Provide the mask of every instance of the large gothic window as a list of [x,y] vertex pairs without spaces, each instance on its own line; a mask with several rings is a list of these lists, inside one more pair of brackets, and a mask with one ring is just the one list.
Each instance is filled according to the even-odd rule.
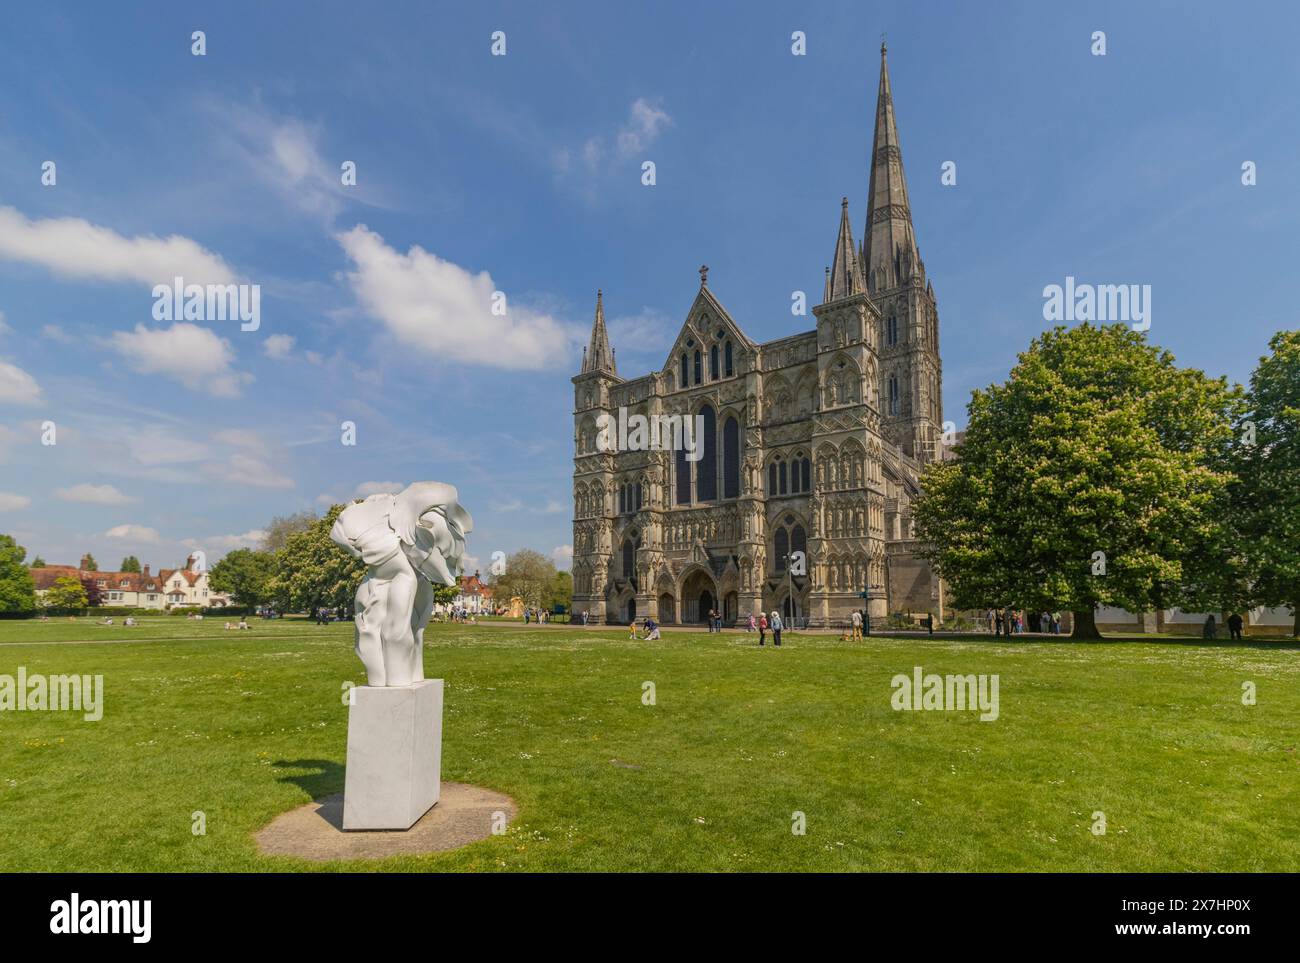
[[897,317],[892,313],[887,322],[887,326],[886,341],[888,345],[893,345],[897,344],[898,338],[898,328]]
[[786,557],[790,550],[788,529],[781,527],[776,532],[774,541],[776,568],[776,572],[784,572],[786,568]]
[[785,461],[781,461],[778,466],[780,491],[782,495],[786,494],[788,490],[787,477],[787,465]]
[[777,482],[777,464],[774,462],[769,464],[768,475],[768,495],[773,496],[778,495]]
[[631,578],[635,573],[635,545],[631,538],[624,540],[622,548],[622,573],[624,578]]
[[710,349],[710,380],[718,380],[720,376],[719,359],[719,351],[718,347],[715,343]]
[[723,435],[723,498],[735,498],[739,496],[740,441],[738,420],[730,416],[724,424]]
[[809,458],[805,457],[800,461],[800,467],[802,482],[802,490],[806,492],[811,491],[811,463]]
[[689,383],[688,378],[688,360],[687,356],[684,352],[680,358],[680,385],[683,389],[687,387]]
[[694,365],[694,384],[699,385],[702,380],[702,358],[700,350],[695,350],[693,359]]
[[734,373],[733,350],[732,342],[727,341],[725,345],[724,354],[724,363],[725,375],[730,378]]
[[890,415],[898,415],[900,407],[899,400],[899,389],[897,375],[890,375],[888,384],[889,388],[889,399],[888,403]]
[[797,525],[792,529],[791,536],[791,552],[802,552],[806,554],[807,549],[805,529],[801,525]]
[[696,500],[701,502],[717,500],[717,447],[716,416],[711,406],[706,405],[701,410],[703,433],[703,439],[696,439],[697,444],[702,444],[702,456],[697,463],[696,480]]
[[675,454],[675,460],[676,504],[681,505],[689,504],[691,499],[691,485],[690,464],[684,447],[677,447]]

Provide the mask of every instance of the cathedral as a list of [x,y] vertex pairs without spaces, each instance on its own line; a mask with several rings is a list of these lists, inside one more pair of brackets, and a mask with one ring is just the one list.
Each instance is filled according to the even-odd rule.
[[[883,44],[862,245],[855,246],[845,197],[814,329],[760,344],[749,338],[708,285],[707,268],[700,268],[701,286],[661,369],[629,380],[619,375],[598,292],[593,329],[575,385],[573,608],[594,623],[627,623],[649,615],[664,624],[700,624],[716,609],[728,625],[763,611],[780,611],[789,625],[845,626],[853,610],[866,609],[874,621],[895,612],[944,614],[943,585],[917,553],[910,510],[924,463],[943,456],[937,304],[915,238]],[[606,424],[633,416],[700,426],[700,437],[678,434],[690,444],[611,446]]]

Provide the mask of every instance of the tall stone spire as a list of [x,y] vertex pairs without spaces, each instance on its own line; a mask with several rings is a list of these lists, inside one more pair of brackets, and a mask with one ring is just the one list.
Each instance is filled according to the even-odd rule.
[[893,287],[916,274],[923,274],[923,267],[916,244],[902,161],[886,58],[886,46],[882,42],[880,75],[869,186],[868,208],[863,240],[862,267],[871,292]]
[[582,373],[601,371],[617,376],[614,356],[607,332],[604,313],[602,291],[598,290],[595,314],[590,342],[585,352],[581,369]]
[[834,255],[828,276],[825,300],[830,302],[856,294],[865,294],[866,290],[851,232],[848,210],[848,198],[844,197],[842,201],[841,215]]

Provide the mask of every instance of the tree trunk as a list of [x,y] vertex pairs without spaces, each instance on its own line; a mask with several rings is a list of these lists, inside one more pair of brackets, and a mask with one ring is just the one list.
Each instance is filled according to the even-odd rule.
[[1096,626],[1094,610],[1089,609],[1085,611],[1073,611],[1073,629],[1071,639],[1098,640],[1102,638]]

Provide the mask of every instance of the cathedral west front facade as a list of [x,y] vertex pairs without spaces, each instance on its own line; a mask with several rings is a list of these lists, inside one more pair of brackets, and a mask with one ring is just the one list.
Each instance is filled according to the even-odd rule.
[[[941,369],[936,301],[915,241],[883,44],[863,243],[855,247],[846,198],[843,203],[815,329],[760,344],[751,340],[709,287],[705,267],[694,303],[661,369],[629,380],[618,374],[599,293],[591,338],[575,386],[574,524],[573,549],[574,610],[595,623],[626,623],[649,615],[666,624],[703,622],[714,608],[728,624],[765,610],[814,625],[844,625],[854,609],[866,608],[874,619],[892,612],[943,614],[943,585],[916,553],[910,512],[923,464],[942,455]],[[698,449],[611,450],[601,428],[621,413],[655,419],[676,416],[701,426]]]

